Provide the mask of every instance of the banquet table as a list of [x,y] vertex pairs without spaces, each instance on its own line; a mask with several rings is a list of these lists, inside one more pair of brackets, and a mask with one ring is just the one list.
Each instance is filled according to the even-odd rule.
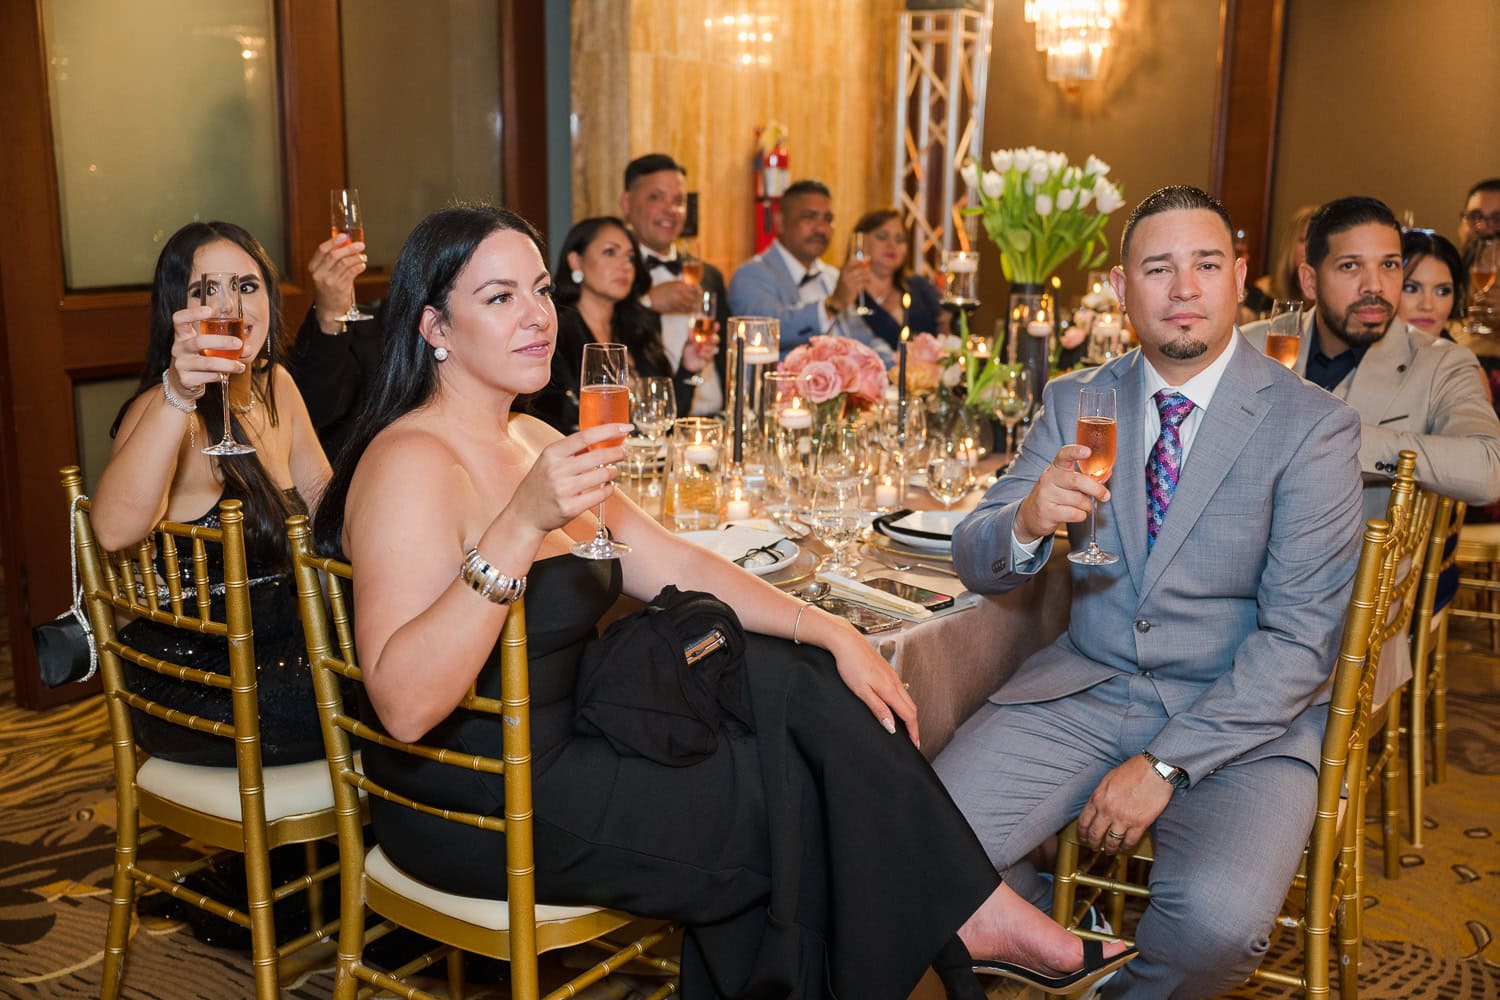
[[[1059,555],[1067,551],[1066,539],[1057,539],[1058,550],[1033,582],[1002,595],[971,595],[972,607],[867,636],[908,686],[917,707],[923,753],[931,760],[949,741],[958,727],[999,687],[1029,655],[1053,640],[1066,626],[1071,593],[1070,563]],[[857,580],[886,575],[945,593],[962,595],[962,584],[937,560],[924,558],[909,571],[897,571],[878,560],[906,564],[919,561],[864,545]],[[626,485],[627,494],[655,517],[662,518],[660,490],[653,492],[650,479]],[[936,507],[921,489],[908,489],[905,504],[916,510]],[[977,488],[956,509],[976,504],[984,492]]]

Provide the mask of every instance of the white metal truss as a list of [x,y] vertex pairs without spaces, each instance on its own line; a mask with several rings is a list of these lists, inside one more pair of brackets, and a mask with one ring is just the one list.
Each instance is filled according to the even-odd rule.
[[914,269],[923,274],[939,266],[943,250],[960,248],[964,220],[960,213],[972,203],[969,191],[957,172],[966,159],[982,160],[983,124],[994,0],[984,0],[982,10],[956,4],[949,8],[901,12],[896,89],[894,202],[912,231]]

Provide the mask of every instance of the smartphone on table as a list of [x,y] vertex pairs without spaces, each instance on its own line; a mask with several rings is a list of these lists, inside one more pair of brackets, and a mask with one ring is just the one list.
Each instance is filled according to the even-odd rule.
[[825,597],[815,603],[817,607],[848,620],[863,634],[871,634],[897,628],[905,623],[902,619],[867,606],[835,597]]
[[863,581],[865,585],[917,604],[931,611],[942,610],[953,606],[955,600],[954,596],[927,589],[907,582],[888,577],[878,577]]

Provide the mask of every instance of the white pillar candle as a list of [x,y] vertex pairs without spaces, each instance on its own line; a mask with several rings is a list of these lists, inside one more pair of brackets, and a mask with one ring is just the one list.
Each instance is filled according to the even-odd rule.
[[797,407],[790,407],[782,410],[778,416],[778,423],[784,428],[791,430],[797,430],[809,428],[812,422],[812,417],[810,411]]
[[715,466],[717,460],[718,452],[714,446],[706,444],[694,444],[684,447],[683,456],[690,464],[706,466]]
[[875,502],[877,507],[884,508],[894,508],[897,503],[898,494],[896,485],[887,477],[875,486]]
[[726,520],[733,521],[750,519],[751,513],[751,505],[747,499],[735,498],[728,501],[726,505]]
[[1037,338],[1049,336],[1052,332],[1052,325],[1048,322],[1040,320],[1034,320],[1027,325],[1027,333]]

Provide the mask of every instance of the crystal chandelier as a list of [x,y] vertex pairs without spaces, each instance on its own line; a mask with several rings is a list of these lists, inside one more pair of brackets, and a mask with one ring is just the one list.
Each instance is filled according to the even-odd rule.
[[1066,83],[1097,78],[1104,51],[1114,42],[1115,29],[1121,15],[1124,0],[1024,0],[1024,21],[1036,25],[1036,49],[1046,53],[1046,76],[1050,82]]

